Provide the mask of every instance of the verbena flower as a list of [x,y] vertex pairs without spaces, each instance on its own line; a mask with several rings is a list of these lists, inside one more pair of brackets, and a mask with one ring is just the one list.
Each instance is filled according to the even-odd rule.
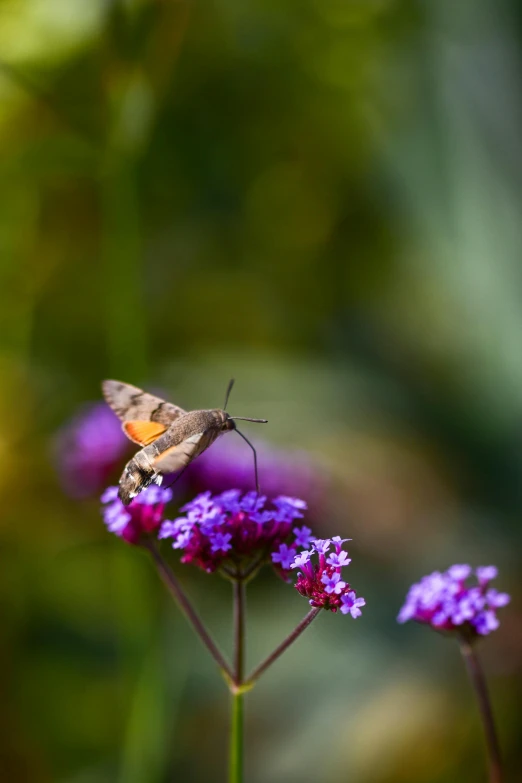
[[[276,497],[267,508],[267,498],[251,491],[243,495],[239,489],[233,489],[214,496],[208,491],[199,495],[192,501],[181,508],[185,515],[163,523],[159,533],[159,539],[173,538],[172,548],[183,551],[181,562],[188,564],[193,564],[211,573],[221,568],[230,573],[243,572],[250,567],[272,562],[280,574],[288,573],[297,550],[290,540],[295,521],[303,516],[306,505],[305,501],[285,496]],[[304,540],[307,528],[298,530],[300,540]]]
[[401,623],[411,620],[429,625],[436,630],[452,632],[458,628],[473,636],[488,634],[499,627],[499,622],[495,610],[509,603],[511,597],[506,593],[500,593],[489,586],[492,579],[496,578],[498,571],[494,566],[479,567],[474,571],[475,581],[470,581],[473,572],[470,565],[454,565],[444,572],[433,572],[411,587],[397,619]]
[[70,495],[77,498],[88,497],[98,494],[106,484],[112,472],[118,465],[129,444],[122,430],[120,422],[103,402],[88,407],[69,422],[58,434],[55,441],[54,448],[59,475],[65,491]]
[[360,607],[365,605],[364,599],[358,598],[349,583],[341,578],[342,569],[350,563],[347,553],[341,549],[346,540],[337,536],[332,539],[313,538],[311,529],[304,525],[295,525],[296,520],[302,518],[307,504],[298,498],[280,496],[273,499],[269,508],[266,497],[253,492],[242,494],[237,488],[214,496],[209,491],[200,495],[181,509],[186,515],[163,523],[159,532],[159,539],[173,538],[173,548],[183,551],[181,562],[194,564],[208,572],[213,572],[221,568],[229,576],[250,574],[250,570],[269,562],[285,581],[291,581],[293,569],[300,568],[295,588],[308,599],[312,606],[350,614],[355,618],[361,614]]
[[343,543],[347,540],[337,536],[331,539],[312,539],[310,548],[301,552],[295,556],[291,565],[291,569],[300,569],[295,587],[301,595],[308,597],[311,606],[318,607],[335,612],[339,610],[344,614],[350,613],[352,617],[356,618],[361,615],[361,607],[365,605],[365,598],[357,597],[356,593],[348,582],[343,579],[342,569],[351,562],[346,551],[342,550]]
[[114,533],[131,544],[139,544],[143,535],[152,533],[158,529],[163,521],[165,506],[172,498],[172,490],[168,488],[163,488],[153,485],[142,491],[128,506],[124,506],[118,497],[118,487],[114,486],[107,488],[100,498],[104,506],[102,510],[104,521],[109,531]]

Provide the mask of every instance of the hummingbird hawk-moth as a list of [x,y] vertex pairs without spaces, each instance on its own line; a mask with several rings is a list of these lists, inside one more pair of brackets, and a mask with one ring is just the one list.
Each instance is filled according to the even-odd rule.
[[256,488],[259,493],[256,452],[251,442],[236,428],[235,419],[267,424],[267,420],[230,416],[226,410],[229,395],[234,382],[233,378],[229,383],[223,409],[199,410],[187,412],[179,407],[129,384],[113,380],[103,380],[102,389],[106,401],[123,423],[122,428],[128,438],[142,447],[127,464],[120,479],[118,495],[123,504],[127,505],[144,489],[153,483],[160,485],[164,475],[182,470],[211,445],[223,433],[234,430],[253,448]]

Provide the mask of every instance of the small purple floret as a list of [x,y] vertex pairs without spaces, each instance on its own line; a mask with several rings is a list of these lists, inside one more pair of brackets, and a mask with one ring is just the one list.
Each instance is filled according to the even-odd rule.
[[286,496],[280,496],[274,500],[273,503],[277,510],[275,516],[275,517],[278,522],[292,522],[296,519],[304,517],[301,511],[306,510],[307,506],[306,502],[297,498],[294,498]]
[[346,586],[345,582],[341,580],[339,572],[335,572],[332,574],[324,573],[321,578],[322,583],[325,585],[325,592],[330,593],[340,594]]
[[472,570],[470,565],[454,565],[449,568],[447,572],[450,578],[456,581],[464,580],[470,575]]
[[357,599],[355,591],[351,591],[342,596],[342,605],[339,610],[344,614],[350,613],[353,619],[355,619],[363,614],[359,608],[365,605],[365,599],[361,597]]
[[295,556],[294,562],[290,565],[292,569],[297,568],[301,568],[310,562],[311,551],[305,550]]
[[[230,543],[233,534],[217,532],[212,535],[210,539],[211,543],[211,551],[215,553],[220,551],[225,553],[233,547]],[[188,544],[188,538],[187,541]]]
[[304,525],[300,528],[297,527],[293,529],[293,532],[296,537],[295,540],[295,546],[300,547],[308,547],[310,543],[312,531],[311,528]]
[[275,563],[279,563],[283,569],[287,570],[290,569],[293,562],[296,554],[296,550],[287,546],[286,544],[281,544],[279,548],[278,552],[272,553],[272,561]]
[[351,560],[348,556],[347,552],[342,551],[338,553],[334,553],[330,554],[326,561],[330,565],[336,568],[339,568],[349,564]]
[[477,567],[476,574],[480,584],[485,584],[494,579],[498,576],[498,569],[494,566],[483,566],[481,567]]
[[319,554],[325,554],[329,550],[331,543],[331,539],[318,539],[316,538],[311,540],[315,551]]

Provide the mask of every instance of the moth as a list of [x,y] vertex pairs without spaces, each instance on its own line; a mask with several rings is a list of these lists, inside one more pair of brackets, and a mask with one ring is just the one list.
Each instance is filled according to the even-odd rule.
[[219,437],[226,432],[235,430],[253,450],[256,487],[259,494],[256,450],[247,438],[236,427],[235,421],[240,420],[266,424],[268,420],[230,416],[226,410],[228,399],[234,383],[233,378],[228,385],[223,409],[196,410],[188,412],[173,404],[129,384],[113,380],[103,380],[102,390],[107,403],[122,421],[123,430],[128,438],[142,447],[127,464],[120,479],[118,495],[123,504],[127,505],[144,489],[153,483],[161,485],[164,474],[170,474],[184,469]]

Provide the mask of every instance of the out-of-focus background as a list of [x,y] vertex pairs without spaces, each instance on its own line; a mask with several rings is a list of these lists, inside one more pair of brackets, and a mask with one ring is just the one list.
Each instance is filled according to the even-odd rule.
[[[435,783],[485,780],[481,727],[456,645],[423,627],[394,620],[410,584],[426,573],[462,562],[500,567],[498,587],[514,596],[498,631],[480,645],[512,782],[520,769],[522,422],[522,14],[516,0],[252,0],[172,0],[3,0],[0,6],[0,411],[1,779],[15,783],[148,783],[225,781],[228,696],[209,659],[170,601],[145,554],[106,532],[99,514],[99,491],[116,477],[130,451],[113,443],[103,428],[82,431],[83,418],[100,398],[100,379],[111,376],[161,392],[186,408],[221,406],[228,378],[237,378],[229,410],[238,415],[268,417],[268,426],[244,425],[248,436],[262,445],[261,480],[275,463],[287,471],[288,490],[309,499],[315,531],[350,536],[351,582],[368,601],[361,619],[324,614],[263,679],[247,700],[247,779],[252,782]],[[256,663],[304,614],[307,602],[267,570],[249,589],[249,661]],[[229,649],[229,589],[215,577],[174,566],[224,648]],[[222,439],[207,466],[217,487],[227,488],[226,459],[252,466],[244,443]],[[178,494],[194,492],[202,472]]]

